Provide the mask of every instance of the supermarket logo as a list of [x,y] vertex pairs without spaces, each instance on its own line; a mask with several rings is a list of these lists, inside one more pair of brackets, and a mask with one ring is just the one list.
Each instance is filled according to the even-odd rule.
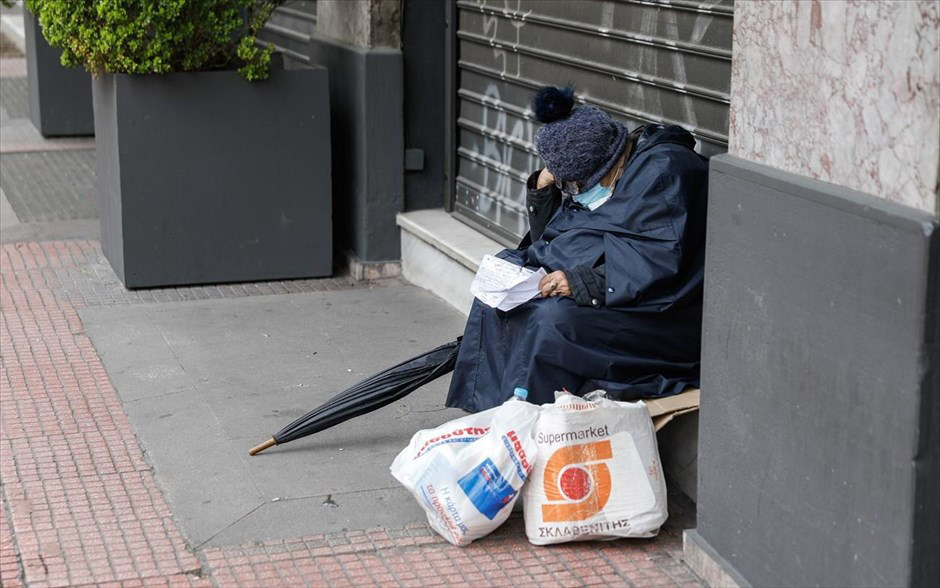
[[604,461],[612,458],[612,453],[610,440],[567,446],[556,450],[549,459],[545,469],[544,490],[546,501],[542,506],[542,517],[544,522],[580,521],[591,518],[605,507],[611,494],[611,474],[608,466]]

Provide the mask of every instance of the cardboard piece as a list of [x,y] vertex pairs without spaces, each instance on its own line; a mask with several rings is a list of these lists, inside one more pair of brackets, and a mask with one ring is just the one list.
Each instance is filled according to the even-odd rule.
[[677,416],[686,413],[698,411],[700,403],[700,389],[693,388],[673,396],[659,398],[643,399],[653,421],[654,427],[657,432]]

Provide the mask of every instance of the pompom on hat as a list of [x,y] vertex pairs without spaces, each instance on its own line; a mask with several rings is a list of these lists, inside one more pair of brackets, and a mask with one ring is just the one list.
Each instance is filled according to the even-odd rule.
[[627,141],[628,131],[624,125],[614,120],[605,112],[593,106],[582,106],[574,108],[574,91],[571,87],[560,88],[548,86],[540,89],[534,97],[533,106],[537,119],[545,125],[536,133],[535,144],[538,152],[552,175],[561,180],[577,181],[586,189],[600,181],[613,167],[622,153]]

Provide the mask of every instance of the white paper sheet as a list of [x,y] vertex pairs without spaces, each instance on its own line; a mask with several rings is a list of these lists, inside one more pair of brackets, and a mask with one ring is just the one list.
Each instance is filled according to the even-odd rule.
[[485,304],[503,311],[508,311],[539,295],[538,283],[546,274],[545,269],[534,271],[495,257],[487,255],[483,259],[479,269],[471,285],[471,293]]

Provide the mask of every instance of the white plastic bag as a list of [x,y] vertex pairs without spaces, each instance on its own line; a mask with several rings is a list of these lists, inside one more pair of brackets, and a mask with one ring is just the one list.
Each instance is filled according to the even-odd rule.
[[536,428],[537,460],[524,491],[524,511],[526,532],[530,542],[540,545],[586,540],[655,536],[668,516],[666,488],[661,468],[655,433],[648,411],[642,402],[631,403],[610,401],[604,398],[587,400],[564,393],[556,393],[555,403],[541,406],[541,414]]
[[539,413],[538,407],[523,401],[511,400],[498,407],[454,420],[437,428],[416,432],[409,445],[396,458],[391,467],[391,474],[411,491],[425,511],[431,527],[454,545],[464,546],[496,529],[508,518],[518,494],[531,470],[535,454],[535,446],[532,435]]

